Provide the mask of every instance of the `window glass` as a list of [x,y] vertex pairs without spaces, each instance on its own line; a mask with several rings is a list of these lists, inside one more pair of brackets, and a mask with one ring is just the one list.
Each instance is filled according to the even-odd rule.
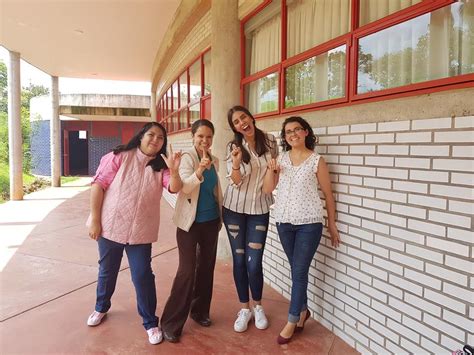
[[359,11],[359,27],[382,18],[408,7],[421,2],[423,0],[360,0]]
[[190,124],[191,124],[200,119],[200,103],[194,105],[189,107],[190,120]]
[[211,52],[209,51],[204,54],[203,58],[204,66],[204,95],[209,95],[211,92],[211,84],[212,80],[211,75],[211,64],[212,66],[211,57]]
[[245,60],[246,66],[246,76],[256,73],[281,61],[281,0],[274,0],[261,11],[245,23],[244,29],[245,39],[245,50],[246,56]]
[[189,68],[190,86],[190,102],[194,102],[200,98],[201,96],[201,62],[202,61],[198,60]]
[[246,105],[253,114],[275,111],[278,109],[278,73],[273,73],[267,76],[250,83],[245,86],[245,97]]
[[175,111],[179,108],[178,93],[178,83],[176,80],[172,85],[173,103],[173,111]]
[[186,71],[180,76],[179,80],[180,94],[180,107],[182,107],[188,104],[188,94],[187,71]]
[[188,123],[187,114],[188,110],[186,107],[179,112],[179,125],[180,129],[184,129],[188,128]]
[[312,57],[304,61],[288,67],[285,72],[285,107],[287,108],[319,102],[343,97],[347,94],[345,93],[346,79],[346,46],[344,45],[320,55]]
[[383,30],[360,39],[358,51],[358,73],[357,90],[358,94],[386,89],[437,79],[455,76],[474,72],[474,38],[472,34],[474,30],[474,1],[464,0]]
[[167,115],[171,114],[172,110],[172,99],[171,86],[167,91]]
[[[287,56],[288,58],[296,55],[325,42],[349,32],[351,24],[351,0],[287,0]],[[379,1],[384,3],[386,1]]]

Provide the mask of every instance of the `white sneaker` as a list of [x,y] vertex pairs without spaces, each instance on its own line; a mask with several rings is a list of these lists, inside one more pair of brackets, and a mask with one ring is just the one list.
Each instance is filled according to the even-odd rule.
[[163,335],[161,330],[159,327],[155,327],[147,330],[148,338],[150,343],[154,345],[161,343],[163,339]]
[[90,326],[96,326],[100,324],[102,320],[106,315],[106,313],[102,313],[100,312],[94,311],[89,317],[87,321],[87,325]]
[[257,329],[263,330],[267,328],[268,326],[268,321],[265,314],[263,307],[261,305],[257,305],[254,307],[254,311],[255,325]]
[[251,320],[252,316],[252,312],[248,309],[242,309],[237,313],[238,317],[235,322],[234,325],[234,330],[237,332],[243,332],[247,330],[248,326],[248,322]]

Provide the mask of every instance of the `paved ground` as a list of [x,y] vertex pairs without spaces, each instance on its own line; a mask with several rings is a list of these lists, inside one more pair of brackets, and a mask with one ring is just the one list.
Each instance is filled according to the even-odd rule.
[[[94,305],[97,270],[97,254],[96,243],[88,238],[85,223],[88,214],[89,196],[88,179],[82,179],[61,188],[51,188],[25,196],[25,200],[10,202],[0,205],[0,279],[1,285],[0,320],[0,354],[127,354],[150,353],[177,354],[279,354],[357,354],[357,352],[321,325],[312,319],[307,322],[304,332],[287,345],[281,346],[276,343],[276,338],[285,321],[289,302],[269,287],[265,287],[263,303],[270,322],[269,328],[261,332],[252,325],[247,332],[239,334],[233,331],[233,323],[239,308],[232,278],[231,262],[219,261],[216,268],[214,294],[211,317],[214,324],[209,328],[202,328],[191,320],[186,323],[180,344],[164,343],[154,346],[149,344],[136,309],[135,296],[127,263],[124,257],[112,308],[103,324],[95,328],[86,327],[86,320]],[[157,315],[161,314],[177,267],[177,252],[175,238],[175,229],[171,221],[172,210],[164,200],[161,204],[162,215],[159,241],[153,245],[153,267],[156,277],[158,300]]]

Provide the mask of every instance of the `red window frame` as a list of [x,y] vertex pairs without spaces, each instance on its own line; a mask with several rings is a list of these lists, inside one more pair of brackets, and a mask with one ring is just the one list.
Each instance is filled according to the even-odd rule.
[[[245,105],[245,85],[273,73],[277,73],[279,81],[278,110],[263,113],[255,114],[255,118],[262,118],[297,111],[303,111],[325,109],[329,106],[338,107],[367,102],[379,101],[453,89],[470,87],[474,87],[474,73],[460,75],[452,77],[438,79],[360,94],[357,94],[358,54],[358,43],[360,38],[433,11],[456,2],[458,0],[425,0],[370,23],[359,27],[360,0],[351,0],[351,27],[348,33],[319,45],[288,59],[286,55],[287,43],[287,21],[286,0],[281,0],[281,19],[282,23],[281,30],[281,62],[252,75],[245,76],[245,35],[244,31],[245,23],[264,9],[273,0],[265,0],[241,21],[241,104]],[[303,61],[313,56],[321,54],[346,43],[346,89],[344,98],[334,99],[303,105],[285,108],[285,70],[290,66]]]
[[[185,132],[190,130],[190,107],[199,104],[200,106],[201,112],[207,101],[211,99],[211,94],[205,95],[204,97],[204,82],[205,76],[204,55],[212,49],[209,47],[202,52],[197,56],[191,60],[189,64],[184,68],[165,90],[162,90],[162,94],[160,98],[162,114],[160,118],[159,122],[163,124],[169,134]],[[191,100],[190,93],[190,77],[189,70],[191,66],[195,65],[199,61],[200,67],[200,75],[201,83],[200,87],[201,93],[200,98],[195,100]],[[185,73],[187,81],[187,104],[181,104],[180,79]],[[174,107],[174,102],[173,84],[177,83],[177,98],[176,105],[179,107]],[[181,122],[180,117],[183,110],[186,110],[186,126],[184,127]],[[168,90],[170,90],[172,107],[168,108]],[[178,127],[178,130],[172,130],[173,127]],[[210,117],[210,113],[207,113],[208,109],[205,115]],[[177,119],[177,122],[172,121]]]

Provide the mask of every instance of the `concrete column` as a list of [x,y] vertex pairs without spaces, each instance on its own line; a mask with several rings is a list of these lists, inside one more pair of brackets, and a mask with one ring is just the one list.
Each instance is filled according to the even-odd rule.
[[60,130],[59,107],[59,101],[58,78],[57,76],[51,76],[51,88],[52,110],[52,116],[50,122],[50,138],[51,160],[51,185],[54,187],[60,187],[61,167],[61,134]]
[[[225,165],[226,147],[233,135],[227,121],[227,111],[233,106],[240,103],[240,67],[241,63],[240,28],[240,22],[238,18],[238,0],[212,0],[211,13],[211,59],[212,63],[211,74],[211,84],[212,88],[211,109],[212,121],[216,130],[214,138],[212,151],[219,159],[221,163],[219,174],[220,180],[223,184],[223,188],[225,192],[226,172]],[[218,249],[218,257],[222,259],[230,258],[231,254],[228,240],[225,228],[222,228],[219,236]]]
[[150,110],[151,116],[152,121],[156,121],[157,119],[156,101],[156,93],[154,90],[151,94]]
[[10,191],[10,200],[23,200],[23,179],[22,175],[23,167],[22,135],[21,124],[21,92],[20,69],[20,53],[9,51],[10,58],[8,72],[8,117],[9,151],[9,169]]

